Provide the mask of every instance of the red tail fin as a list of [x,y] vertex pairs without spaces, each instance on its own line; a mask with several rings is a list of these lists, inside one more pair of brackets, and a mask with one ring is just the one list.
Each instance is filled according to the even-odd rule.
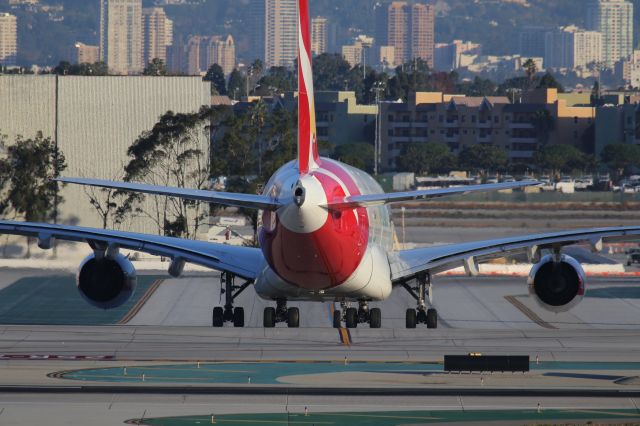
[[299,109],[298,113],[299,117],[298,122],[298,160],[300,172],[302,174],[306,173],[310,170],[316,168],[318,164],[318,153],[316,133],[316,126],[312,68],[311,41],[309,11],[309,0],[299,0],[299,16],[298,21],[299,25],[298,72],[298,103]]

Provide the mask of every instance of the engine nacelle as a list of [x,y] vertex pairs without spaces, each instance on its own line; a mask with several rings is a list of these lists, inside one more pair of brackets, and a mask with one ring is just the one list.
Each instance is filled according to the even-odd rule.
[[93,254],[84,259],[77,274],[77,286],[80,293],[85,300],[92,305],[104,309],[116,308],[126,302],[134,293],[137,281],[135,268],[128,258],[118,253],[114,258],[103,257],[99,259]]
[[582,300],[585,294],[586,276],[582,267],[578,261],[571,257],[566,255],[561,255],[560,262],[554,262],[554,255],[547,255],[531,269],[528,280],[529,292],[542,308],[554,312],[564,312],[570,310]]

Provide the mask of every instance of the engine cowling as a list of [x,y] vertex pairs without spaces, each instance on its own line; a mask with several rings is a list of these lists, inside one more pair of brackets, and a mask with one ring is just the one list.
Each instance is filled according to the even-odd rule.
[[540,260],[532,269],[529,275],[528,282],[530,295],[537,301],[540,306],[547,310],[554,312],[564,312],[569,310],[576,306],[583,298],[585,293],[586,279],[586,275],[582,267],[578,261],[571,257],[566,255],[561,255],[560,262],[554,262],[554,255],[547,255]]
[[83,260],[77,274],[77,286],[80,293],[85,300],[92,305],[104,309],[116,308],[126,302],[134,293],[137,281],[135,268],[128,258],[121,254],[117,254],[114,258],[103,257],[99,259],[93,253]]

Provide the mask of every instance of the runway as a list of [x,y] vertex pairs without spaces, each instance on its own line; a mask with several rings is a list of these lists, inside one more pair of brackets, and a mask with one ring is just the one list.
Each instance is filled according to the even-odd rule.
[[[238,413],[270,413],[274,415],[302,414],[305,406],[314,413],[384,412],[387,419],[409,411],[419,416],[425,410],[498,410],[498,418],[521,415],[500,410],[527,410],[536,413],[538,403],[550,410],[638,410],[640,385],[635,379],[616,381],[638,375],[640,356],[640,290],[633,278],[592,278],[584,302],[569,313],[555,314],[541,310],[527,295],[523,277],[435,277],[434,303],[440,314],[439,329],[404,329],[404,310],[416,304],[403,289],[396,289],[389,300],[376,305],[383,311],[383,329],[373,330],[364,325],[350,330],[347,342],[331,327],[329,303],[291,303],[302,308],[301,329],[290,329],[280,324],[276,329],[262,329],[262,309],[268,305],[249,289],[237,301],[245,307],[247,327],[214,329],[210,325],[211,308],[220,302],[218,274],[192,274],[180,279],[163,279],[133,315],[123,311],[127,324],[99,326],[71,325],[0,325],[0,424],[84,424],[89,417],[94,425],[120,424],[127,420],[153,417],[155,424],[195,424],[211,412],[222,415]],[[468,353],[530,355],[533,365],[528,375],[442,374],[443,355]],[[125,366],[135,379],[96,380],[96,376],[113,367],[119,371]],[[269,367],[279,372],[274,383],[263,383],[256,372],[250,385],[244,371],[267,371]],[[228,367],[241,373],[234,379],[220,379],[219,362],[249,362]],[[199,361],[202,369],[215,369],[209,383],[196,370]],[[193,423],[172,423],[164,417],[187,416]],[[22,386],[31,393],[14,393],[13,385]],[[385,397],[361,393],[368,390],[388,393]],[[631,411],[613,418],[633,419]],[[404,363],[388,370],[384,362]],[[29,271],[5,279],[17,281]],[[276,415],[273,424],[288,424]],[[305,366],[308,361],[320,364],[319,368]],[[74,316],[74,312],[65,312],[63,319]],[[373,368],[361,361],[372,362],[379,366]],[[560,420],[568,413],[557,412]],[[592,413],[583,418],[600,418]]]

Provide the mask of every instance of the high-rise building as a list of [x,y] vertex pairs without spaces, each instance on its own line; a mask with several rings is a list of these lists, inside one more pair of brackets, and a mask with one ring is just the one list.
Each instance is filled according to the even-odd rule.
[[17,53],[18,48],[17,43],[17,20],[16,16],[6,13],[0,13],[0,65],[7,66],[12,66],[16,65]]
[[544,57],[545,53],[545,39],[546,33],[551,30],[545,27],[529,26],[525,26],[519,34],[519,54],[523,57]]
[[387,33],[388,41],[388,45],[394,46],[395,59],[394,60],[395,64],[402,64],[409,60],[410,51],[409,16],[407,3],[395,1],[390,4],[388,10],[388,29]]
[[434,64],[434,39],[435,11],[433,5],[419,4],[410,5],[403,1],[394,1],[388,6],[387,17],[387,34],[388,45],[395,47],[395,64],[401,64],[416,58],[424,59],[431,68]]
[[311,44],[311,50],[313,55],[319,55],[327,52],[328,38],[327,19],[323,17],[316,17],[311,20],[311,35],[312,39]]
[[265,63],[268,68],[275,66],[283,66],[288,67],[292,66],[297,57],[298,43],[297,0],[265,0]]
[[92,64],[97,62],[100,60],[99,53],[99,46],[89,45],[79,42],[75,43],[76,55],[76,63],[81,64]]
[[236,51],[233,36],[229,35],[227,37],[217,36],[209,37],[206,41],[207,44],[206,49],[202,49],[202,51],[206,52],[206,58],[200,63],[207,68],[202,70],[205,71],[213,64],[218,64],[222,68],[225,75],[229,75],[234,69],[236,65]]
[[143,54],[142,2],[142,0],[100,0],[101,11],[100,24],[100,56],[102,61],[106,62],[110,72],[117,74],[134,74],[139,73],[144,69]]
[[387,46],[388,42],[388,19],[389,5],[385,3],[379,3],[379,2],[374,5],[375,23],[375,34],[374,38],[377,46]]
[[411,39],[411,57],[408,59],[420,58],[426,61],[429,67],[433,68],[434,64],[434,44],[435,22],[435,10],[432,5],[420,4],[414,4],[411,9],[411,27],[410,31]]
[[167,16],[163,8],[157,7],[152,8],[146,8],[142,10],[144,37],[144,64],[148,64],[154,59],[161,59],[166,65],[167,59],[167,47],[173,44],[173,22]]
[[601,33],[594,31],[586,31],[573,26],[569,26],[560,28],[556,30],[547,32],[545,39],[545,49],[544,64],[545,68],[566,68],[571,69],[582,68],[586,68],[589,64],[602,62],[602,37]]
[[627,57],[633,53],[633,4],[625,0],[591,0],[587,7],[587,29],[602,33],[602,60],[610,69],[619,59]]
[[247,17],[247,31],[249,38],[249,50],[247,54],[246,62],[251,63],[255,60],[258,59],[264,62],[265,58],[265,20],[266,0],[250,0]]
[[451,43],[438,43],[435,47],[435,51],[434,68],[440,71],[449,71],[469,66],[478,56],[482,54],[482,45],[477,43],[469,42],[465,42],[462,40],[455,40]]
[[199,75],[202,71],[203,66],[201,65],[202,61],[201,48],[203,37],[199,36],[192,36],[188,41],[186,48],[186,62],[183,68],[188,75]]

